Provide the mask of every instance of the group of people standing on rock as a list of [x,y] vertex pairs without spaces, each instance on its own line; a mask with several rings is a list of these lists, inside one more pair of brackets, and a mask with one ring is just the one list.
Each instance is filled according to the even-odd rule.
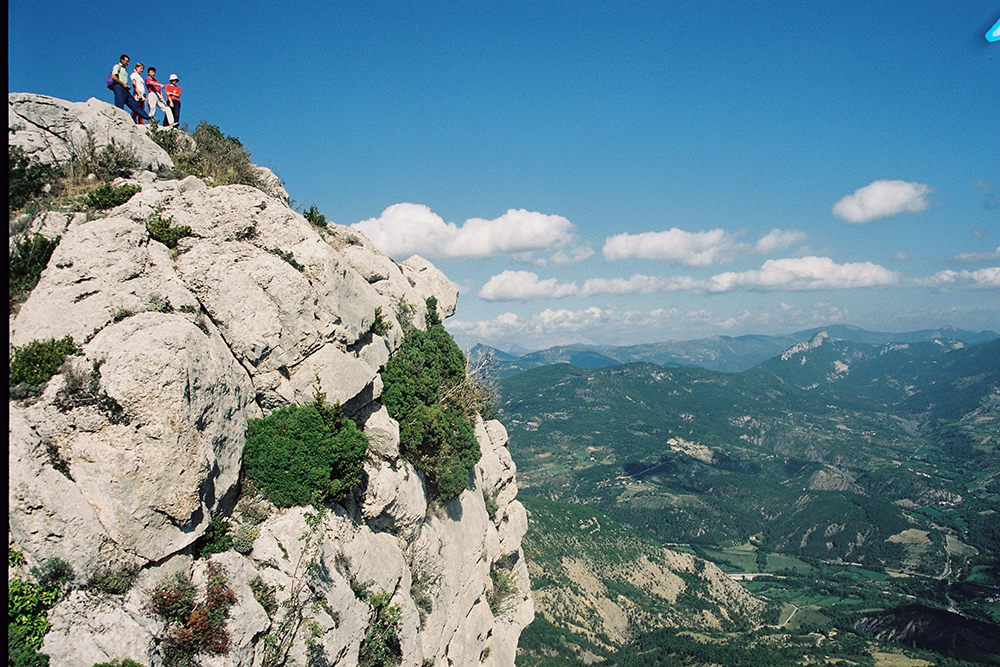
[[142,75],[145,69],[144,63],[137,63],[130,75],[126,70],[131,58],[127,55],[122,53],[119,63],[114,66],[108,78],[108,86],[114,93],[116,107],[123,109],[127,106],[132,113],[133,120],[140,125],[150,120],[155,125],[157,107],[163,110],[165,119],[164,127],[179,127],[181,104],[181,88],[178,84],[180,78],[175,74],[170,74],[167,86],[157,81],[155,67],[149,67],[145,80]]

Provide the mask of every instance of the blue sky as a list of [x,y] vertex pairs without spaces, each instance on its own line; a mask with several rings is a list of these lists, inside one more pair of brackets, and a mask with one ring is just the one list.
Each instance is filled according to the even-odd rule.
[[460,343],[532,348],[575,342],[624,344],[744,333],[782,333],[834,322],[890,332],[941,326],[1000,330],[1000,45],[983,37],[1000,15],[1000,4],[962,2],[504,2],[173,3],[150,6],[12,0],[8,5],[8,89],[75,100],[111,99],[103,80],[120,53],[182,78],[184,122],[207,120],[243,141],[259,164],[274,168],[299,206],[314,204],[334,223],[356,225],[400,261],[414,251],[429,257],[463,289],[458,312],[447,324]]

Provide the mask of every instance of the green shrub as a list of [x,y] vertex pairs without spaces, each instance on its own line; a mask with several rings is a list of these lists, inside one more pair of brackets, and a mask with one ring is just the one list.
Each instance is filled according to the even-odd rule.
[[[42,645],[43,637],[51,626],[47,619],[47,611],[52,608],[59,599],[60,589],[56,586],[46,587],[30,581],[23,580],[18,573],[8,580],[8,664],[13,667],[45,667],[48,663],[48,656],[38,652]],[[9,561],[16,560],[9,549]]]
[[398,605],[390,605],[392,594],[382,589],[369,600],[374,614],[359,648],[358,667],[386,667],[400,664],[402,657],[402,650],[398,634],[400,626],[401,610]]
[[197,147],[193,155],[186,159],[188,171],[202,177],[210,177],[215,185],[242,184],[257,187],[261,186],[261,180],[249,154],[238,138],[224,135],[217,126],[201,121],[192,135]]
[[183,623],[193,611],[196,590],[189,577],[182,573],[178,573],[161,581],[150,594],[149,609],[168,623]]
[[54,588],[58,589],[72,582],[73,578],[73,571],[71,565],[63,559],[58,557],[54,557],[47,560],[39,567],[31,568],[30,572],[36,579],[42,588]]
[[503,568],[495,567],[491,569],[490,576],[492,583],[492,589],[487,592],[487,602],[494,616],[500,615],[507,600],[518,593],[516,583],[511,572]]
[[377,307],[375,311],[375,316],[372,328],[373,334],[380,336],[385,336],[391,329],[393,325],[392,321],[384,319],[381,307]]
[[150,608],[168,623],[164,638],[159,641],[166,667],[193,667],[198,664],[195,657],[201,653],[223,655],[228,652],[229,634],[224,625],[230,609],[237,601],[235,593],[229,588],[225,572],[221,565],[211,562],[208,566],[206,594],[202,603],[194,605],[195,588],[187,577],[180,575],[161,583],[153,592],[150,601]]
[[176,248],[180,239],[187,236],[191,236],[191,230],[190,226],[172,226],[172,218],[165,219],[159,216],[157,216],[146,223],[146,228],[151,238],[162,243],[171,249]]
[[113,138],[109,143],[100,149],[93,152],[90,170],[102,181],[109,182],[119,177],[128,177],[139,168],[139,162],[133,150],[124,146],[117,144]]
[[39,279],[60,239],[58,237],[50,240],[39,234],[35,234],[27,237],[15,244],[13,249],[9,254],[9,283],[10,305],[11,309],[20,297],[34,288],[37,284]]
[[155,126],[150,126],[149,137],[169,155],[173,158],[180,154],[181,148],[180,136],[178,130],[170,129],[160,129]]
[[94,667],[144,667],[139,663],[131,659],[125,658],[124,659],[103,663],[95,663]]
[[272,617],[277,610],[278,606],[276,595],[276,588],[268,584],[258,575],[248,583],[256,600],[265,611],[268,617]]
[[47,341],[33,341],[22,347],[14,348],[14,356],[9,360],[10,386],[26,383],[32,385],[43,385],[49,381],[69,355],[74,354],[77,350],[71,335],[59,340],[51,339]]
[[432,297],[427,300],[427,330],[412,329],[406,336],[400,349],[387,364],[382,376],[384,384],[382,401],[389,413],[400,425],[400,451],[425,477],[432,492],[445,501],[455,498],[468,486],[469,474],[482,455],[466,406],[453,400],[468,381],[465,357],[441,323],[436,311],[436,300]]
[[274,412],[265,419],[250,420],[244,454],[244,470],[275,506],[284,507],[339,500],[360,483],[360,474],[367,447],[367,438],[350,419],[336,419],[335,409],[317,405],[299,406],[292,405]]
[[212,518],[211,522],[205,533],[196,541],[193,549],[196,558],[207,558],[214,554],[226,552],[232,547],[233,537],[230,531],[231,527],[230,522],[222,517],[217,516]]
[[9,198],[9,211],[19,211],[33,198],[39,195],[46,184],[53,179],[53,170],[50,166],[41,164],[27,156],[22,148],[14,146],[9,146],[8,178]]
[[232,548],[238,553],[245,556],[249,555],[253,549],[253,544],[260,533],[260,529],[255,525],[241,524],[232,540]]
[[486,509],[489,517],[491,521],[495,520],[499,507],[496,498],[496,494],[490,494],[484,489],[482,493]]
[[115,567],[104,567],[99,569],[93,574],[88,582],[88,587],[101,592],[114,595],[126,595],[131,589],[139,575],[139,568],[128,564]]
[[125,203],[133,196],[141,190],[141,185],[125,184],[115,187],[109,183],[105,183],[87,194],[87,204],[92,208],[99,210],[105,210],[110,209]]
[[321,213],[313,203],[303,214],[307,221],[314,226],[322,227],[326,227],[328,223],[324,215]]

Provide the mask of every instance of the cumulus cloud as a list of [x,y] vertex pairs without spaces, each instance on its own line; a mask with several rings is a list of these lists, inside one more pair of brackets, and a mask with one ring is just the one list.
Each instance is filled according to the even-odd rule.
[[759,254],[766,254],[779,251],[784,250],[793,245],[805,241],[808,237],[807,233],[797,230],[783,230],[776,227],[760,238],[755,245],[756,252]]
[[508,270],[491,277],[478,293],[479,298],[490,301],[521,301],[542,298],[560,298],[576,294],[578,290],[576,283],[561,283],[555,278],[540,280],[536,273],[525,271],[514,271]]
[[963,288],[962,287],[995,289],[1000,288],[1000,267],[991,267],[973,271],[962,271],[946,270],[940,271],[930,277],[915,281],[918,285]]
[[416,253],[430,259],[451,258],[484,258],[499,255],[515,255],[524,258],[534,252],[561,251],[560,260],[587,256],[588,248],[581,243],[571,222],[562,216],[512,209],[496,219],[471,218],[461,225],[445,221],[427,206],[407,203],[391,205],[378,217],[355,223],[352,227],[361,231],[391,257],[404,258]]
[[984,262],[1000,260],[1000,246],[998,246],[996,250],[990,252],[976,253],[960,253],[954,256],[953,260],[959,262]]
[[607,238],[603,248],[604,259],[613,260],[633,257],[678,263],[690,266],[707,266],[731,260],[734,255],[735,242],[732,236],[721,228],[703,232],[689,232],[675,228],[660,232],[647,232],[636,234],[623,233]]
[[806,233],[796,230],[784,230],[776,228],[765,234],[753,245],[738,241],[736,236],[720,228],[699,232],[691,232],[675,228],[660,232],[646,232],[638,234],[623,233],[607,238],[603,248],[603,257],[608,260],[639,258],[676,263],[689,266],[702,267],[729,262],[740,256],[755,254],[765,254],[785,249],[808,238]]
[[732,335],[739,331],[752,331],[761,327],[790,330],[848,320],[848,310],[823,302],[795,307],[785,303],[772,309],[748,309],[744,306],[730,313],[715,312],[702,308],[663,307],[648,311],[620,309],[614,306],[602,308],[594,307],[579,310],[559,309],[546,309],[535,315],[519,315],[509,311],[494,318],[475,321],[449,320],[445,325],[462,345],[487,344],[503,349],[515,341],[519,346],[540,349],[554,345],[575,343],[625,345],[649,341],[650,331],[663,340],[715,335],[722,332]]
[[636,274],[626,280],[622,278],[606,279],[600,278],[587,280],[580,292],[582,296],[589,296],[607,294],[619,295],[642,294],[677,291],[694,289],[697,285],[697,281],[687,276],[661,277]]
[[533,272],[508,270],[491,278],[480,290],[479,297],[491,301],[523,301],[542,298],[559,298],[572,295],[587,297],[602,295],[628,295],[688,291],[698,293],[719,293],[735,291],[793,291],[860,288],[890,286],[899,282],[899,274],[871,262],[838,264],[828,257],[808,257],[767,260],[759,270],[720,273],[706,279],[696,279],[690,276],[652,276],[636,274],[628,278],[594,278],[586,280],[581,290],[575,282],[565,283],[553,278],[542,280]]
[[753,290],[757,291],[843,289],[892,285],[898,281],[898,274],[872,262],[838,264],[828,257],[808,257],[767,260],[760,269],[743,272],[728,272],[715,275],[703,283],[705,290],[711,292],[725,292],[737,290]]
[[933,190],[929,185],[899,180],[879,180],[857,190],[853,194],[844,196],[832,208],[832,213],[852,224],[864,224],[875,220],[894,216],[901,213],[918,213],[931,207],[927,197]]

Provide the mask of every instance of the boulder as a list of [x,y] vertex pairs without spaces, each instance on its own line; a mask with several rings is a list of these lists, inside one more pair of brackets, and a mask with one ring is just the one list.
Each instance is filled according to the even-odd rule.
[[22,147],[27,155],[44,164],[63,164],[85,154],[92,146],[98,150],[112,142],[134,153],[141,168],[157,171],[174,167],[169,155],[148,137],[146,127],[136,125],[129,113],[108,103],[92,98],[86,102],[69,102],[48,96],[25,93],[8,93],[9,145]]

